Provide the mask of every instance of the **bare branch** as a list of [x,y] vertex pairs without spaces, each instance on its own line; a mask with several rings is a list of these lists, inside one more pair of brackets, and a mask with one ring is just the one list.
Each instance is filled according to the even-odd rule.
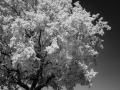
[[40,90],[44,87],[48,85],[55,77],[55,75],[53,74],[49,76],[45,79],[47,80],[44,82],[46,83],[40,84],[34,89],[36,90]]

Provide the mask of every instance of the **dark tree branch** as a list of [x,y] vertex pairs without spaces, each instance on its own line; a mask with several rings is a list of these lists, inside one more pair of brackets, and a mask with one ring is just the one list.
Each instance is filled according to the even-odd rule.
[[9,54],[3,51],[1,51],[1,55],[2,54],[6,56],[10,57],[11,52],[10,54],[9,52]]
[[45,57],[42,57],[41,59],[41,63],[40,67],[37,72],[36,75],[36,76],[33,82],[30,90],[33,90],[36,86],[39,80],[39,76],[40,77],[42,82],[43,80],[43,71],[44,61]]
[[9,75],[11,75],[9,74],[13,72],[17,73],[16,76],[17,74],[17,78],[16,78],[13,76],[10,77],[13,79],[13,82],[26,89],[27,90],[29,90],[29,87],[25,84],[21,82],[20,71],[18,70],[13,69],[9,69],[7,66],[3,65],[2,65],[5,69],[0,68],[2,70],[6,70],[8,74]]
[[16,9],[12,6],[10,5],[6,2],[4,3],[11,8],[19,17],[20,15]]
[[47,77],[47,79],[45,83],[45,85],[48,85],[51,81],[52,80],[56,77],[55,76],[53,73],[52,75]]
[[19,68],[17,71],[17,76],[18,76],[17,80],[17,84],[22,87],[26,89],[27,90],[29,90],[29,88],[26,84],[22,83],[21,78],[20,74],[21,75]]
[[16,82],[17,84],[27,90],[29,90],[29,87],[25,84],[20,81]]
[[40,84],[34,89],[36,90],[40,90],[44,87],[48,85],[55,77],[55,75],[53,73],[52,75],[47,77],[45,83],[41,84]]
[[[40,77],[42,81],[43,77],[43,69],[45,56],[42,56],[40,53],[42,52],[40,51],[41,52],[37,54],[39,54],[39,58],[41,58],[41,64],[38,70],[37,71],[36,76],[33,82],[30,90],[33,90],[36,86],[39,80],[39,76]],[[42,29],[41,31],[40,29],[39,36],[38,43],[40,50],[42,49],[42,45],[40,40],[41,40]]]
[[42,33],[42,32],[41,28],[39,34],[38,44],[41,50],[42,46],[41,48],[42,44],[41,46],[41,39],[40,41]]
[[38,81],[39,77],[40,70],[38,70],[36,74],[36,77],[35,77],[31,87],[30,90],[33,90],[35,88]]

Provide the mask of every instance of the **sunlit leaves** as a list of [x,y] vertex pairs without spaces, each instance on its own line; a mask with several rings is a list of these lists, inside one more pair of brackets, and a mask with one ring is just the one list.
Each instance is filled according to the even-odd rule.
[[46,47],[46,50],[44,50],[48,52],[48,54],[49,54],[53,53],[55,50],[59,48],[57,44],[57,39],[55,37],[52,41],[52,44],[50,46]]

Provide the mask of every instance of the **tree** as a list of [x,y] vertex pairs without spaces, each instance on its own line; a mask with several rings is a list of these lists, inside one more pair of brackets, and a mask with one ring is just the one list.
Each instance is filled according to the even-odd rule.
[[55,90],[61,90],[62,86],[65,86],[67,90],[73,90],[76,84],[86,85],[87,86],[91,86],[92,82],[92,78],[98,73],[93,70],[91,66],[97,64],[96,59],[98,54],[97,47],[103,47],[102,42],[103,40],[98,37],[104,34],[103,29],[111,29],[104,20],[103,22],[101,17],[98,21],[96,19],[100,14],[92,15],[84,10],[78,2],[72,4],[72,0],[2,0],[0,3],[0,85],[1,89],[16,90],[20,88],[24,88],[26,90],[40,90],[44,87],[48,87],[50,86]]

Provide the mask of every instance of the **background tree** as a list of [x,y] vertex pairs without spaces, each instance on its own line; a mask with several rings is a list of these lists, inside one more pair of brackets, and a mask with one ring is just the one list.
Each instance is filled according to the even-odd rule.
[[105,28],[109,30],[111,28],[107,24],[107,22],[102,21],[102,18],[96,20],[99,14],[90,16],[90,13],[86,12],[80,5],[78,1],[72,5],[72,0],[2,0],[0,3],[0,83],[1,89],[16,90],[22,87],[26,90],[40,90],[44,87],[51,86],[55,90],[61,90],[62,86],[65,86],[67,90],[73,90],[76,84],[79,84],[88,86],[92,86],[92,79],[97,73],[92,69],[92,65],[97,64],[96,59],[98,52],[96,51],[96,47],[103,47],[101,43],[103,41],[99,37],[99,35],[103,35],[104,33],[103,29]]

